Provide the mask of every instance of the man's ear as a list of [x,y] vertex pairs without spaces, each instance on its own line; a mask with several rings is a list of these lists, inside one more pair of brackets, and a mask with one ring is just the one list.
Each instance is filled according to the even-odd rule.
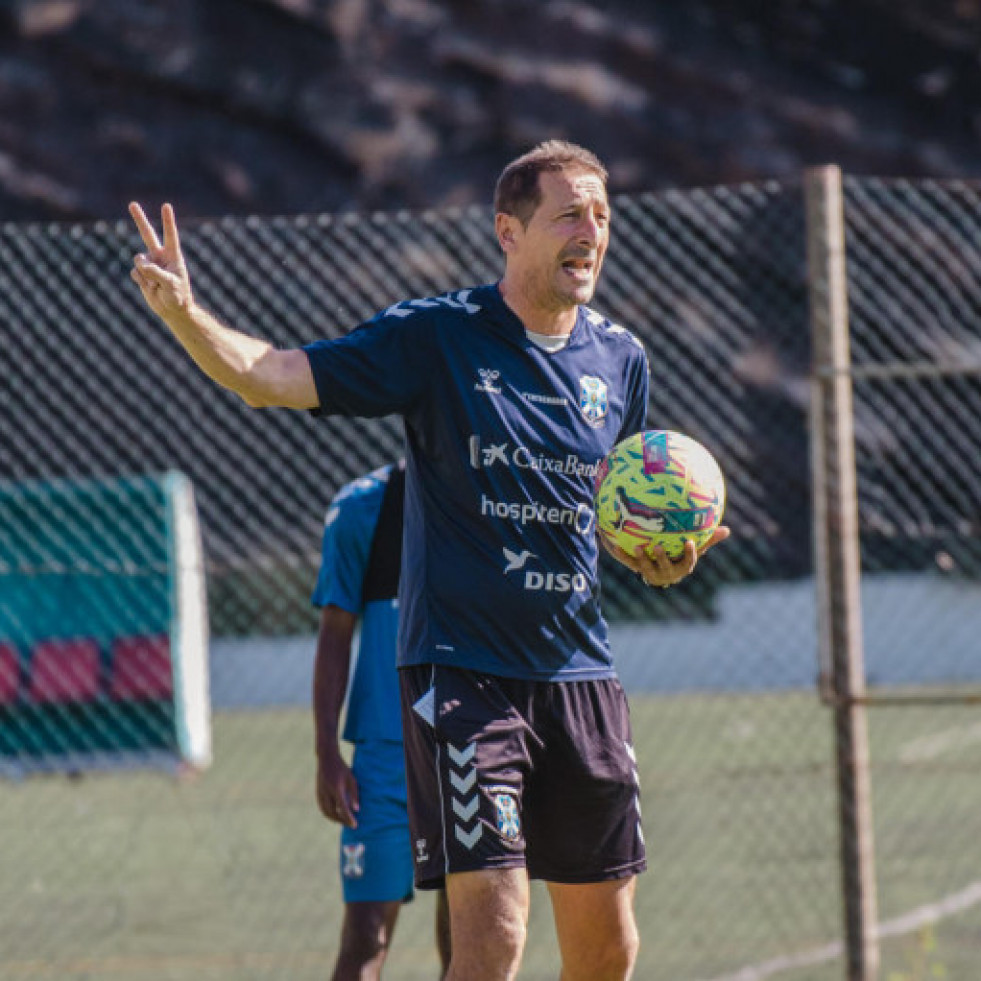
[[520,221],[514,216],[502,212],[495,215],[495,229],[500,246],[505,253],[512,252],[516,246],[522,229]]

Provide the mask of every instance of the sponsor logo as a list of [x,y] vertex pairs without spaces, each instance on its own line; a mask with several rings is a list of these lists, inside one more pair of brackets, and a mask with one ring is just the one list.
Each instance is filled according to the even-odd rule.
[[525,569],[528,560],[537,557],[527,549],[517,553],[505,546],[502,550],[505,561],[504,575],[523,571],[522,588],[528,591],[537,592],[570,593],[574,592],[582,593],[589,591],[589,583],[587,577],[581,573],[574,574]]
[[538,591],[562,593],[588,591],[588,582],[585,575],[580,573],[575,574],[547,572],[543,573],[538,571],[530,570],[525,573],[524,588],[529,591]]
[[475,470],[484,467],[492,467],[497,463],[508,464],[508,443],[492,444],[482,448],[479,437],[472,436],[469,443],[470,447],[470,459],[471,465]]
[[593,528],[594,514],[590,507],[582,503],[573,508],[564,508],[532,502],[518,502],[495,501],[482,494],[481,501],[481,516],[509,520],[523,526],[530,524],[544,524],[556,526],[568,526],[580,534],[589,534]]
[[613,525],[615,529],[620,530],[629,527],[640,528],[646,534],[661,533],[665,531],[680,533],[700,531],[712,525],[717,518],[717,509],[713,506],[665,512],[656,505],[652,505],[630,498],[623,486],[617,486],[614,496],[614,514]]
[[614,495],[614,516],[613,525],[616,530],[621,530],[629,523],[633,523],[648,533],[660,533],[664,531],[664,518],[662,513],[657,509],[636,501],[632,501],[628,496],[622,486],[617,486]]
[[469,453],[471,466],[475,469],[490,468],[499,464],[512,466],[519,470],[594,478],[600,465],[600,461],[591,463],[584,461],[575,454],[569,454],[564,457],[554,457],[535,453],[527,447],[520,445],[512,446],[509,442],[483,444],[479,435],[473,434],[469,440]]
[[363,877],[364,871],[365,844],[360,842],[352,845],[342,845],[343,864],[342,875],[350,879]]
[[500,376],[500,371],[492,369],[480,368],[478,371],[479,379],[475,385],[475,391],[491,394],[500,394],[501,390],[497,382]]
[[568,405],[568,401],[564,396],[547,395],[529,392],[522,392],[521,396],[529,402],[548,405],[563,406]]
[[603,425],[608,409],[608,390],[606,384],[599,378],[592,376],[581,376],[580,381],[580,394],[579,407],[584,417],[589,424],[595,426]]
[[429,860],[428,846],[425,838],[416,839],[415,846],[415,860],[418,865]]
[[503,547],[503,553],[507,564],[504,570],[505,574],[522,569],[528,560],[535,557],[533,553],[525,549],[519,553],[514,552],[506,547]]

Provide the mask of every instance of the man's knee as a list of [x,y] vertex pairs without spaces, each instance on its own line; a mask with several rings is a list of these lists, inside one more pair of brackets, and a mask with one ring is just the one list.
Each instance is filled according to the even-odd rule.
[[380,933],[363,930],[345,930],[342,935],[339,956],[339,960],[347,964],[367,965],[376,961],[382,961],[387,953],[390,945],[390,938]]
[[639,949],[639,936],[633,910],[634,880],[629,879],[579,885],[549,884],[563,964],[562,981],[624,981],[631,976]]
[[353,968],[374,965],[380,969],[389,949],[400,904],[396,903],[367,903],[351,903],[346,906],[338,958],[338,977],[342,977]]
[[638,956],[640,944],[639,936],[635,927],[630,932],[612,939],[606,952],[606,959],[602,967],[605,972],[594,975],[594,977],[619,981],[630,977]]
[[603,943],[594,945],[586,953],[581,953],[571,962],[563,963],[561,981],[627,981],[632,975],[639,951],[639,938],[636,930],[630,933],[611,937]]
[[524,907],[500,905],[482,908],[473,903],[463,908],[455,907],[451,921],[452,953],[455,961],[466,955],[473,955],[474,960],[485,960],[489,958],[506,962],[516,962],[520,959],[527,937],[527,915]]
[[447,885],[451,917],[452,951],[450,978],[471,980],[512,978],[516,973],[526,941],[529,898],[527,875],[524,869],[461,873],[450,876]]

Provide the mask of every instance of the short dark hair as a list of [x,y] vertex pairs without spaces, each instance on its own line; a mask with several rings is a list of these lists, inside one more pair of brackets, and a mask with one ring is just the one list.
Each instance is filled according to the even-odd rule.
[[578,145],[560,140],[549,140],[539,144],[507,165],[501,174],[495,187],[494,202],[495,213],[503,213],[515,216],[526,226],[541,201],[539,174],[570,169],[581,169],[595,174],[606,184],[608,173],[601,161],[590,151]]

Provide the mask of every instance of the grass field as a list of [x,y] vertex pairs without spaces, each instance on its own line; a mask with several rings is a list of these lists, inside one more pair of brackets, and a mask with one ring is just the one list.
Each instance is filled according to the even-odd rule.
[[[0,978],[111,981],[230,981],[234,979],[325,979],[333,960],[339,913],[335,829],[320,818],[313,801],[312,728],[307,711],[221,713],[215,720],[215,764],[209,772],[184,782],[154,773],[101,774],[73,781],[49,776],[0,785]],[[633,697],[633,721],[642,776],[650,871],[639,880],[637,905],[643,946],[636,977],[645,981],[840,981],[843,962],[828,945],[840,939],[835,802],[830,719],[811,694]],[[885,939],[883,981],[977,981],[981,959],[981,894],[978,849],[981,815],[977,776],[981,762],[981,733],[977,708],[878,709],[872,717],[880,914],[896,935]],[[403,914],[386,978],[397,981],[435,978],[430,897],[422,894]],[[557,960],[546,895],[535,889],[529,945],[521,978],[538,981],[557,978]]]

